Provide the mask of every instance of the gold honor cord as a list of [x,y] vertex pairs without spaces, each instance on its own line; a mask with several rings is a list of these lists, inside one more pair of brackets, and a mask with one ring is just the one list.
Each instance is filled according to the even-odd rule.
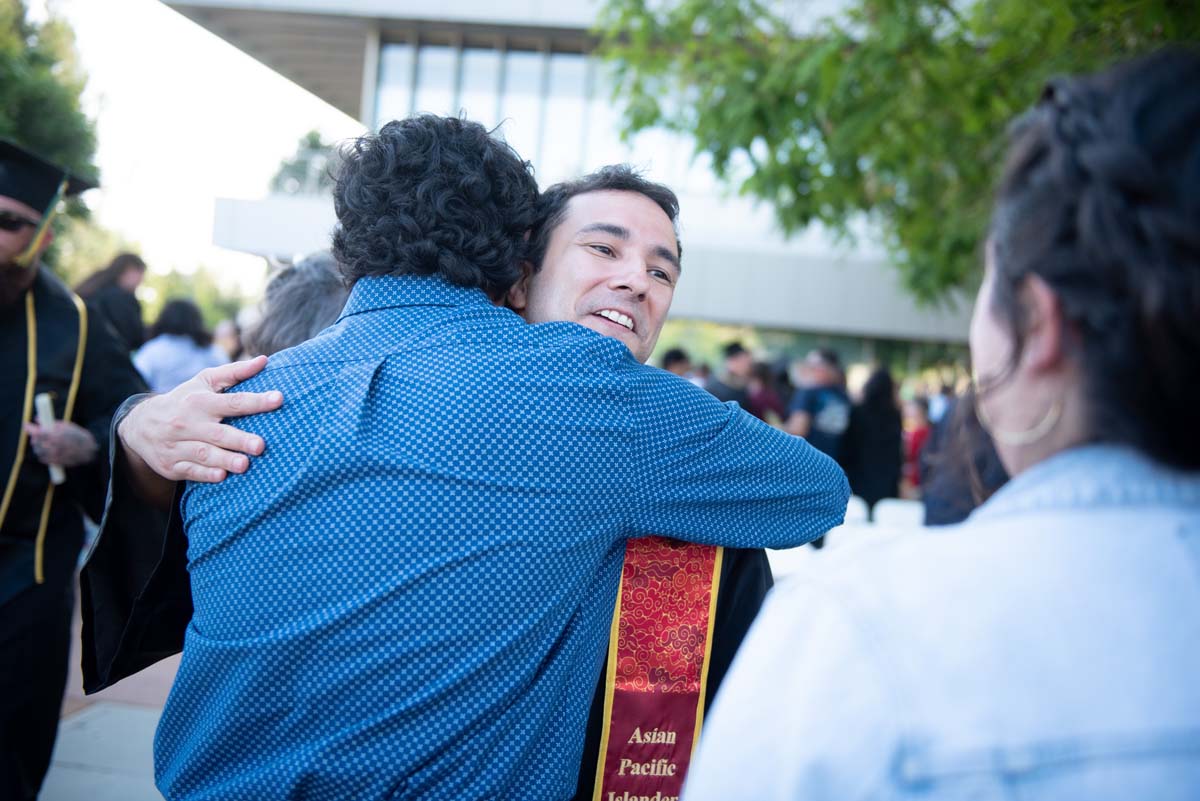
[[[78,296],[72,293],[71,297],[76,307],[79,319],[79,331],[75,361],[67,400],[62,421],[70,421],[81,380],[81,373],[87,338],[87,326],[88,322],[86,306]],[[44,545],[53,498],[56,485],[51,481],[45,497],[35,545],[35,583],[40,584],[44,583]]]
[[699,742],[704,717],[706,692],[713,644],[713,637],[724,547],[717,547],[716,551],[709,610],[708,615],[706,641],[703,664],[701,670],[698,707],[696,716],[695,733],[692,742],[692,753],[694,754]]

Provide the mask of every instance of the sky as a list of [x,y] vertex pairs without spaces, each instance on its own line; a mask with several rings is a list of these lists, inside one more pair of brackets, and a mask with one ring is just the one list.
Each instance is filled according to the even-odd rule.
[[[340,139],[360,134],[362,125],[156,0],[51,0],[51,7],[74,27],[81,63],[89,78],[83,99],[84,109],[97,124],[98,148],[96,156],[102,187],[84,196],[98,222],[137,244],[153,271],[192,271],[201,264],[213,270],[223,282],[255,295],[265,282],[266,267],[263,259],[212,246],[213,209],[216,197],[255,199],[266,196],[269,182],[282,160],[293,154],[300,138],[315,127],[327,138]],[[45,13],[45,3],[29,3],[35,20]]]

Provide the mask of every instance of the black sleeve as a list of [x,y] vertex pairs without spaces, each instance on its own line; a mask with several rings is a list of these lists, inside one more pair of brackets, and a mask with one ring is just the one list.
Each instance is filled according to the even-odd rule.
[[71,469],[69,485],[76,501],[91,518],[98,520],[102,514],[109,475],[109,465],[104,456],[108,451],[110,426],[115,412],[127,398],[146,391],[146,387],[123,345],[104,317],[94,306],[89,306],[85,348],[78,393],[71,420],[89,431],[98,444],[97,458],[91,463]]
[[749,630],[774,582],[766,551],[762,549],[725,548],[722,559],[721,574],[713,627],[713,640],[707,679],[705,705],[708,710],[741,644]]
[[123,404],[113,419],[110,453],[111,477],[101,528],[80,576],[82,624],[82,667],[85,692],[90,695],[182,649],[183,636],[192,614],[190,583],[186,568],[186,541],[179,513],[179,490],[169,514],[153,508],[137,496],[115,433],[118,424],[135,404],[149,396],[136,396]]

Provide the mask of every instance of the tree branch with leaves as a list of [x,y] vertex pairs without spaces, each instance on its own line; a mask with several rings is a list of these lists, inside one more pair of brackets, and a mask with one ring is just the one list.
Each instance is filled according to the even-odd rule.
[[1115,0],[850,0],[837,15],[823,20],[802,19],[805,4],[731,0],[608,0],[600,15],[601,52],[615,64],[615,96],[624,108],[627,134],[657,126],[692,136],[696,153],[709,155],[716,175],[746,194],[771,204],[782,230],[792,234],[816,222],[845,237],[864,219],[883,239],[906,287],[921,301],[938,301],[952,289],[972,287],[1009,121],[1037,100],[1043,83],[1052,75],[1084,71],[1173,42],[1200,40],[1200,18],[1193,0],[1165,0],[1137,4]]

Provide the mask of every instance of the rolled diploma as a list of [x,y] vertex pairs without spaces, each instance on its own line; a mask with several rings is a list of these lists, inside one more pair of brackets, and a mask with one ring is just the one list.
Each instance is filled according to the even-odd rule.
[[[55,415],[50,393],[39,393],[35,398],[36,419],[39,426],[44,427],[50,427],[55,421]],[[51,482],[55,485],[61,485],[66,479],[64,467],[53,464],[48,466]]]

